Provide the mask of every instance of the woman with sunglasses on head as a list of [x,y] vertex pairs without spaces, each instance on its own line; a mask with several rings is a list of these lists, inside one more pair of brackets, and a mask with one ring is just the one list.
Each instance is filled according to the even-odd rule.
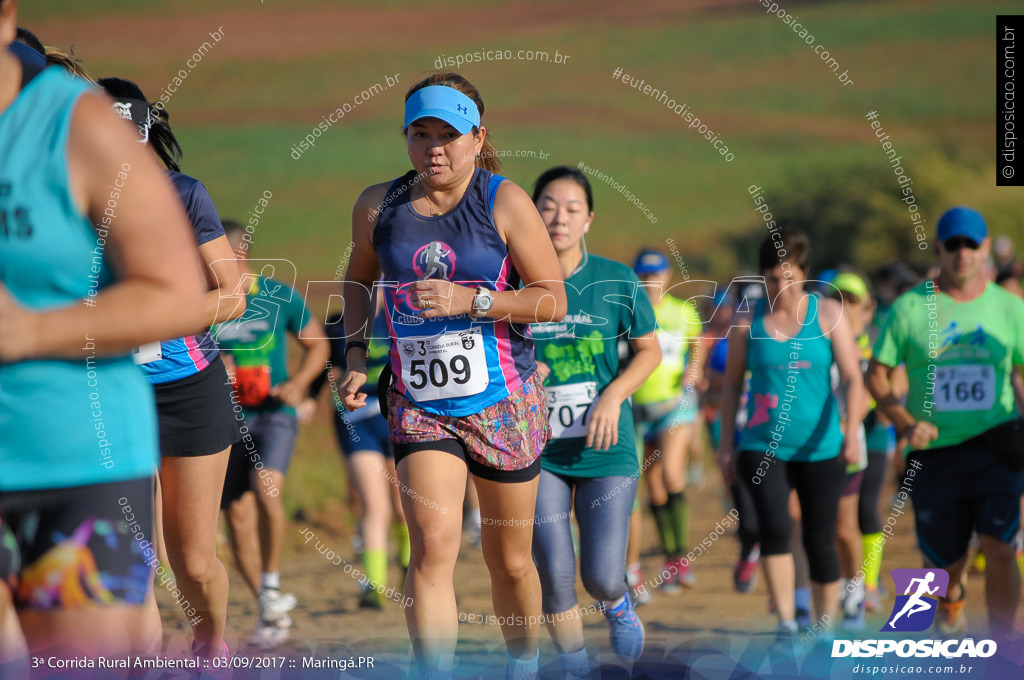
[[507,646],[506,677],[518,679],[537,676],[541,586],[530,554],[540,457],[549,435],[543,391],[525,323],[562,319],[566,303],[555,254],[528,194],[494,172],[499,168],[482,122],[484,106],[477,89],[457,73],[438,73],[419,81],[407,92],[403,132],[413,169],[398,179],[368,187],[359,198],[353,211],[353,250],[344,285],[347,370],[338,391],[350,412],[365,405],[366,356],[375,308],[372,288],[382,280],[391,334],[390,369],[394,384],[379,397],[388,411],[391,442],[400,482],[416,493],[402,496],[412,547],[405,593],[414,603],[404,611],[419,667],[429,677],[449,677],[459,628],[453,581],[461,534],[461,508],[469,473],[479,491],[482,518],[482,549],[492,582],[492,599]]

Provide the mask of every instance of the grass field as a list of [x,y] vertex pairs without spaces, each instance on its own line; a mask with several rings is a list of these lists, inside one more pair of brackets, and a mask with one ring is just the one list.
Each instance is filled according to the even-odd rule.
[[[855,82],[845,87],[798,34],[756,2],[652,2],[563,1],[419,3],[225,0],[215,3],[54,0],[22,3],[20,23],[35,30],[45,42],[75,49],[94,76],[119,75],[134,78],[154,101],[212,30],[225,31],[166,104],[186,153],[183,169],[206,183],[223,217],[244,217],[265,190],[274,195],[254,235],[253,257],[288,258],[296,263],[300,281],[330,279],[349,243],[350,208],[363,186],[403,174],[409,165],[399,130],[404,92],[417,78],[431,71],[436,59],[489,49],[543,50],[571,56],[565,64],[515,60],[466,64],[461,70],[481,91],[488,108],[484,119],[499,149],[544,152],[549,158],[507,158],[504,173],[525,187],[551,164],[585,164],[614,177],[651,208],[656,225],[607,184],[594,180],[597,218],[588,240],[592,251],[628,260],[639,246],[675,238],[693,276],[728,278],[739,264],[722,237],[746,233],[759,241],[761,228],[746,187],[757,183],[770,195],[805,189],[790,176],[841,176],[853,164],[887,164],[864,114],[875,109],[910,173],[926,173],[936,158],[950,159],[947,182],[951,200],[973,204],[990,215],[991,230],[1024,239],[1021,190],[994,187],[995,16],[1019,9],[1014,2],[910,1],[785,3]],[[332,431],[323,413],[301,436],[286,499],[293,513],[301,509],[340,529],[343,523]],[[618,66],[686,105],[722,138],[736,158],[726,163],[709,142],[656,100],[611,77]],[[315,147],[294,160],[290,151],[330,112],[394,73],[400,82],[358,106],[320,136]],[[922,205],[932,224],[946,205]]]
[[[137,80],[154,100],[209,32],[223,25],[225,36],[189,74],[167,105],[186,152],[184,169],[205,182],[224,216],[245,215],[265,189],[275,195],[254,239],[257,255],[293,259],[302,279],[329,278],[348,243],[350,207],[362,186],[401,174],[408,165],[399,131],[403,92],[440,57],[491,49],[558,51],[572,58],[562,65],[517,60],[471,63],[460,70],[479,87],[489,108],[484,118],[499,149],[544,151],[550,158],[508,158],[504,171],[525,187],[551,163],[585,164],[613,176],[652,209],[654,225],[610,187],[596,180],[597,218],[589,245],[597,252],[627,254],[643,240],[656,245],[673,236],[691,260],[691,272],[726,278],[737,264],[731,254],[715,248],[719,236],[757,226],[745,187],[756,183],[771,192],[800,191],[785,180],[797,169],[834,174],[857,162],[885,164],[864,115],[875,109],[910,172],[923,171],[931,154],[951,152],[969,161],[954,179],[972,203],[999,215],[992,230],[1024,237],[1024,230],[1009,218],[1023,205],[1019,190],[996,190],[993,179],[994,15],[1014,11],[1013,2],[860,2],[790,3],[787,7],[855,81],[845,87],[794,31],[756,2],[721,3],[716,11],[666,9],[665,3],[637,3],[626,19],[608,3],[443,3],[427,12],[402,2],[377,3],[267,2],[232,0],[211,5],[174,0],[157,5],[105,0],[83,4],[63,1],[24,4],[21,19],[47,41],[75,48],[95,75],[121,74]],[[611,77],[616,66],[666,92],[708,124],[736,156],[727,164],[705,139],[659,102]],[[355,107],[297,161],[288,153],[326,114],[396,72],[400,84]],[[424,22],[438,24],[438,31],[408,31]],[[945,206],[922,206],[935,219]]]

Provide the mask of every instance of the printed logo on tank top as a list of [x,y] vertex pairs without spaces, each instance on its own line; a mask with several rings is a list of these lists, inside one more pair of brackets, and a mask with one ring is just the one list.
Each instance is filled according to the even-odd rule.
[[418,277],[422,280],[436,278],[451,281],[455,274],[456,256],[452,247],[443,241],[433,241],[421,247],[415,252],[413,260],[413,268]]

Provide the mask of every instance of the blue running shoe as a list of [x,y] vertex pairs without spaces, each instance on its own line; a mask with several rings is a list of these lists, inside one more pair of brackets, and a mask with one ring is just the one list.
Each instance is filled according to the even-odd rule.
[[620,657],[627,661],[635,661],[642,655],[645,641],[645,631],[642,623],[637,616],[627,591],[624,601],[613,609],[605,609],[604,614],[609,623],[610,629],[610,640],[613,651]]

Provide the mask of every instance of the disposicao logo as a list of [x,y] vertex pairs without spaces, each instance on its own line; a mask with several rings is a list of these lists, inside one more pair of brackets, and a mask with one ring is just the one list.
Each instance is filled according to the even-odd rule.
[[948,588],[949,576],[945,570],[931,569],[895,569],[890,572],[894,581],[897,594],[891,617],[880,630],[884,632],[920,632],[928,629],[933,623],[938,603],[933,597],[945,596]]
[[[950,577],[946,571],[935,569],[895,569],[891,571],[897,594],[891,615],[880,631],[885,632],[923,632],[933,624],[938,605],[937,598],[946,594]],[[831,657],[877,657],[893,652],[902,657],[936,657],[953,658],[962,656],[987,658],[995,654],[998,645],[992,640],[983,640],[976,642],[972,638],[939,640],[930,639],[918,640],[834,640]]]

